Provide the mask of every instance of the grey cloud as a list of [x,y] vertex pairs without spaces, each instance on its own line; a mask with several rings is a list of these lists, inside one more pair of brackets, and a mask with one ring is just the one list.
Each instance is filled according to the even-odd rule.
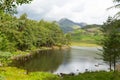
[[82,22],[80,21],[84,22],[91,23],[91,24],[100,23],[100,24],[106,20],[107,18],[107,16],[112,16],[118,11],[114,11],[114,12],[113,14],[113,10],[109,11],[106,11],[107,8],[113,5],[112,0],[105,0],[107,1],[101,0],[48,0],[50,1],[46,0],[34,0],[31,4],[27,5],[24,5],[18,8],[18,12],[19,12],[18,16],[23,13],[27,13],[29,18],[37,20],[43,19],[50,20],[58,20],[63,17],[68,18],[76,22]]

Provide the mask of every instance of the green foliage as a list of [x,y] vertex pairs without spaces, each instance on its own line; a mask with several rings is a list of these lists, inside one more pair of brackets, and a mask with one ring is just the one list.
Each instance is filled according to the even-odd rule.
[[65,39],[66,39],[64,44],[69,45],[71,44],[71,35],[72,34],[68,33],[66,34],[65,35]]
[[[64,36],[63,32],[62,31],[56,23],[57,22],[49,22],[42,20],[38,22],[38,21],[27,19],[27,15],[25,14],[21,15],[19,19],[18,19],[15,17],[11,16],[7,14],[3,14],[4,18],[3,17],[0,22],[0,26],[1,36],[0,37],[1,41],[0,39],[1,44],[0,49],[3,51],[13,51],[13,52],[17,50],[23,50],[21,51],[31,50],[33,48],[39,48],[45,46],[45,47],[49,47],[53,46],[58,45],[60,44],[61,46],[64,45],[68,45],[67,41],[68,43],[70,39],[70,37]],[[3,47],[4,49],[4,50],[2,49]],[[11,50],[8,50],[9,49]]]
[[3,12],[12,14],[16,13],[16,9],[18,5],[26,4],[31,2],[33,0],[0,0],[0,13],[2,11]]
[[[3,52],[11,52],[13,54],[17,51],[21,50],[22,51],[26,51],[30,50],[29,51],[33,49],[37,49],[43,47],[49,47],[56,46],[60,45],[60,46],[64,45],[68,45],[67,41],[68,43],[70,39],[70,37],[66,37],[60,28],[56,23],[57,22],[48,22],[43,20],[39,21],[32,20],[28,19],[26,14],[21,15],[20,18],[17,18],[8,14],[2,13],[1,19],[0,22],[0,51]],[[5,58],[4,60],[5,60],[7,59],[4,56],[3,58],[0,59],[2,59]],[[7,55],[6,53],[5,55]]]
[[[120,8],[120,0],[114,0],[112,1],[116,4],[115,5],[107,9],[117,8]],[[120,15],[120,12],[117,12],[114,17],[119,19]]]
[[33,72],[29,74],[26,74],[26,71],[24,70],[12,67],[0,67],[0,72],[1,78],[3,75],[3,78],[1,79],[0,80],[59,80],[61,79],[56,75],[50,74],[52,73],[38,72]]
[[[10,61],[11,53],[8,53],[10,52],[14,52],[17,48],[16,47],[18,43],[17,42],[18,40],[21,41],[22,44],[24,45],[22,40],[21,39],[23,35],[22,31],[21,34],[19,30],[18,32],[18,28],[20,30],[22,29],[23,31],[23,26],[25,26],[25,22],[23,20],[20,24],[20,20],[19,20],[16,18],[10,15],[9,14],[13,14],[16,13],[16,9],[18,5],[20,5],[28,3],[32,1],[33,0],[0,0],[0,59],[1,63],[0,64],[5,64]],[[25,15],[21,16],[21,19],[25,19],[24,18]],[[8,14],[7,14],[5,13],[10,13]],[[19,39],[17,38],[20,37]],[[6,51],[10,51],[8,52]]]
[[109,17],[107,22],[103,24],[105,25],[102,27],[103,34],[104,32],[104,37],[101,41],[102,47],[103,45],[103,49],[102,52],[103,50],[103,55],[102,56],[104,61],[108,62],[110,67],[110,71],[111,69],[112,64],[114,67],[114,71],[116,67],[116,64],[118,61],[120,57],[120,44],[119,46],[120,42],[120,29],[119,31],[120,27],[120,20],[113,20],[113,19]]
[[10,59],[12,55],[10,52],[0,52],[0,65],[3,66],[4,66],[11,62],[11,59]]
[[0,33],[0,50],[3,51],[9,50],[9,41],[7,39],[5,35]]

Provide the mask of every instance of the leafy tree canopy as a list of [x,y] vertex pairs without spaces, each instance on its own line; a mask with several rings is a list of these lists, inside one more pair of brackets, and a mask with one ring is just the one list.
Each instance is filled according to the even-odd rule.
[[31,2],[33,0],[0,0],[0,12],[10,13],[11,14],[16,13],[16,9],[18,5],[26,4]]

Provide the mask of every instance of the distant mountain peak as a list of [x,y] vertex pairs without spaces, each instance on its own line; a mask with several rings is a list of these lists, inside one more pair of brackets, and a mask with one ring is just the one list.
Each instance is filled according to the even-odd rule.
[[71,20],[66,18],[63,18],[59,20],[60,23],[65,22],[75,23]]
[[63,18],[58,21],[60,22],[58,22],[61,28],[64,32],[70,32],[74,30],[75,29],[77,29],[74,27],[80,28],[86,26],[88,24],[81,22],[83,23],[77,23],[71,20],[66,18]]
[[67,18],[62,18],[59,20],[70,20]]
[[59,19],[62,20],[69,20],[66,18],[61,18],[63,19]]

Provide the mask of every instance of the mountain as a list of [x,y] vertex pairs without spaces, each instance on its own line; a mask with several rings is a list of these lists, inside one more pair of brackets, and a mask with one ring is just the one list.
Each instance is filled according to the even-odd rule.
[[70,32],[76,29],[81,28],[87,25],[86,23],[79,23],[73,22],[73,21],[66,18],[62,18],[62,19],[58,21],[58,25],[59,24],[61,28],[65,33]]

